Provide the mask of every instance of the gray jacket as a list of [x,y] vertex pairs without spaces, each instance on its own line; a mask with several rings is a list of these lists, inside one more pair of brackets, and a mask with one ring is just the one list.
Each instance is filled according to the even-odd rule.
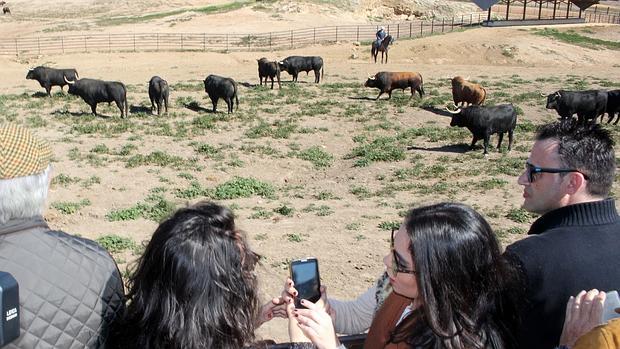
[[124,288],[119,271],[114,261],[106,250],[93,241],[50,229],[41,216],[28,220],[10,221],[0,226],[0,270],[11,273],[19,284],[21,336],[4,348],[20,348],[29,349],[42,348],[105,348],[106,339],[109,325],[124,311]]

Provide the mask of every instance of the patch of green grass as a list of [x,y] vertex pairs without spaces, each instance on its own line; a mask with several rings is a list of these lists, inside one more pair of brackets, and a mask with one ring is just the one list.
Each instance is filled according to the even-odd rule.
[[382,229],[383,230],[388,230],[397,229],[400,227],[401,223],[400,221],[383,221],[378,224],[378,228]]
[[359,185],[355,185],[350,187],[349,192],[354,195],[359,199],[362,200],[373,196],[371,192],[367,187]]
[[174,189],[173,193],[175,197],[189,200],[194,199],[200,197],[210,197],[213,195],[213,191],[207,188],[202,187],[198,181],[192,181],[189,187],[184,189]]
[[53,186],[56,185],[60,185],[64,187],[66,187],[70,185],[71,184],[77,183],[81,180],[80,179],[79,177],[72,177],[68,175],[61,173],[59,174],[53,178],[51,183]]
[[222,153],[221,149],[215,147],[209,144],[200,142],[191,142],[190,145],[194,148],[195,152],[199,154],[204,155],[208,158],[215,160],[221,160],[225,157]]
[[334,199],[336,200],[341,199],[332,193],[327,191],[322,191],[313,196],[318,200],[329,200]]
[[370,142],[356,147],[348,154],[343,158],[347,159],[360,158],[355,162],[354,166],[359,167],[366,166],[375,161],[383,161],[387,162],[404,160],[406,157],[404,149],[398,143],[394,137],[378,137]]
[[100,237],[96,239],[96,242],[106,249],[109,253],[117,253],[122,252],[129,249],[135,249],[137,245],[131,238],[123,237],[113,234],[105,235]]
[[170,214],[176,210],[176,205],[173,203],[167,200],[161,195],[152,195],[146,198],[145,203],[139,203],[131,207],[112,211],[105,215],[108,221],[119,221],[134,220],[142,217],[154,221],[159,222],[170,215]]
[[553,38],[563,42],[589,48],[597,49],[604,48],[614,50],[620,50],[620,42],[603,40],[581,35],[573,31],[560,31],[556,29],[544,28],[539,30],[535,30],[534,34]]
[[69,214],[73,214],[79,211],[83,207],[91,205],[91,203],[89,199],[84,199],[78,202],[55,202],[51,204],[52,207],[57,210],[63,214],[67,215]]
[[214,198],[219,200],[240,198],[243,197],[250,197],[255,195],[267,198],[275,198],[275,188],[270,184],[253,178],[235,177],[233,179],[217,186],[214,191],[213,196]]
[[131,157],[126,160],[126,168],[133,168],[141,166],[148,166],[152,165],[164,167],[170,167],[176,169],[196,169],[197,165],[197,159],[187,159],[177,156],[168,154],[162,151],[154,151],[147,155],[138,154]]
[[346,225],[345,228],[347,230],[356,231],[360,229],[362,225],[362,224],[358,222],[354,222]]
[[329,167],[333,161],[333,156],[323,150],[318,146],[314,146],[300,152],[295,155],[302,160],[310,161],[316,168]]
[[519,223],[525,223],[529,222],[532,217],[531,216],[527,211],[521,208],[511,208],[506,215],[506,218],[510,219],[512,221]]
[[284,204],[272,210],[275,212],[279,214],[284,216],[291,217],[295,211],[296,210],[292,207],[285,204]]
[[107,154],[111,151],[110,150],[105,144],[98,144],[89,151],[92,153],[103,154]]
[[294,243],[302,242],[303,240],[303,238],[301,234],[297,233],[288,233],[283,236],[290,242],[296,242]]
[[245,132],[245,135],[250,138],[270,137],[278,139],[283,138],[289,138],[291,134],[297,130],[298,126],[293,119],[288,119],[284,120],[277,120],[270,124],[263,120],[260,120],[258,125],[252,127]]

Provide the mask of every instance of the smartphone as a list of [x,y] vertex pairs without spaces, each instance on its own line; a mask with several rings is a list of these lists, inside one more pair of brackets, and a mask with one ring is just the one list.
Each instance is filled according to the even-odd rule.
[[298,293],[297,297],[295,299],[295,308],[305,308],[300,303],[301,299],[305,299],[315,303],[321,298],[320,287],[320,280],[318,262],[317,258],[311,257],[303,259],[299,259],[291,261],[290,266],[290,270],[291,278]]
[[603,310],[601,322],[604,323],[610,320],[615,318],[620,317],[620,314],[616,313],[615,310],[616,308],[620,308],[620,300],[619,295],[617,290],[606,292],[606,298],[603,306]]

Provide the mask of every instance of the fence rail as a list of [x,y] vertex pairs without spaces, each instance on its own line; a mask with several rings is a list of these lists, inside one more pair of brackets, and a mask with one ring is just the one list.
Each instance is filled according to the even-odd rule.
[[[378,25],[347,25],[293,30],[255,34],[166,33],[95,34],[85,35],[66,35],[31,37],[5,39],[0,42],[0,55],[13,55],[90,52],[145,51],[252,51],[295,48],[313,44],[331,42],[372,41],[375,37]],[[385,25],[388,33],[397,39],[418,37],[451,31],[465,27],[478,25],[487,19],[487,12],[477,12],[445,19],[419,20]],[[594,9],[581,13],[565,8],[557,8],[552,11],[556,14],[563,10],[564,15],[556,18],[577,18],[581,16],[589,22],[620,23],[620,15]],[[521,6],[521,15],[523,19],[550,19],[553,14],[548,7],[544,11],[531,7],[526,9]],[[519,8],[502,8],[496,5],[492,11],[496,18],[521,19],[517,17]]]

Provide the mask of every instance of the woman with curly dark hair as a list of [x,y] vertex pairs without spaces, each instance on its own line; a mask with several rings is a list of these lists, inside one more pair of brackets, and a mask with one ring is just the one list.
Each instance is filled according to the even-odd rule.
[[138,263],[137,268],[129,280],[128,304],[124,318],[113,330],[110,340],[113,348],[184,349],[202,349],[209,348],[238,349],[255,342],[254,329],[263,322],[275,316],[286,316],[283,309],[279,310],[274,300],[261,308],[257,292],[257,280],[254,270],[259,256],[251,251],[242,232],[236,228],[233,214],[228,208],[209,202],[201,202],[188,207],[180,209],[158,226]]
[[[499,243],[487,221],[475,210],[465,205],[456,203],[442,203],[411,209],[402,225],[392,231],[390,252],[384,257],[386,272],[378,285],[355,301],[344,302],[328,299],[326,307],[306,301],[301,301],[308,309],[296,309],[289,304],[289,319],[297,319],[301,330],[318,348],[325,349],[341,348],[333,332],[352,327],[364,331],[363,324],[370,329],[363,348],[378,349],[414,348],[420,349],[503,349],[511,347],[513,343],[509,329],[512,325],[511,311],[504,307],[512,305],[512,298],[505,293],[512,283],[511,271],[502,257]],[[299,341],[297,334],[292,331],[293,340]],[[296,294],[292,287],[287,294]]]

